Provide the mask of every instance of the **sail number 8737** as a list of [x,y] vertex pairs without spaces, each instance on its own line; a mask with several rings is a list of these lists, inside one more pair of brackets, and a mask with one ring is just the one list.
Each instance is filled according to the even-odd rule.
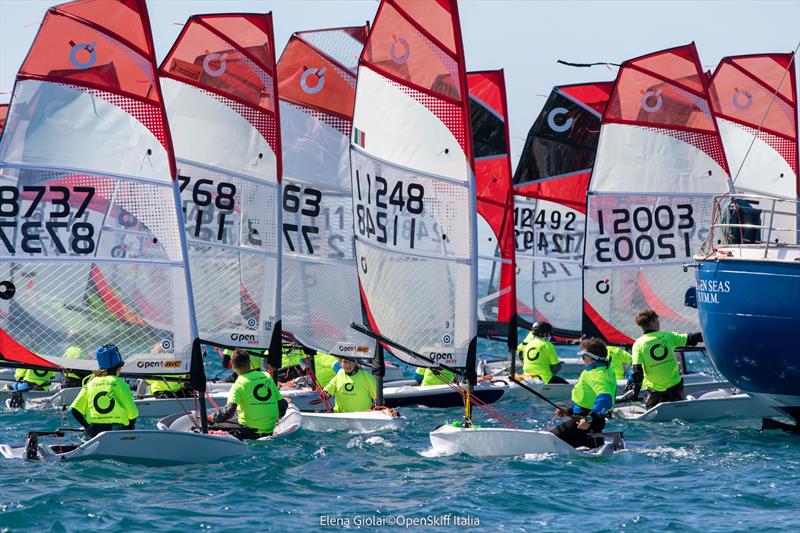
[[[674,208],[666,204],[654,208],[643,206],[630,209],[619,208],[611,210],[611,216],[606,219],[606,213],[601,209],[596,210],[599,236],[595,238],[595,257],[598,262],[607,263],[616,261],[625,262],[636,260],[661,260],[691,257],[691,237],[695,229],[694,211],[691,204],[677,204]],[[613,236],[603,237],[609,228]]]

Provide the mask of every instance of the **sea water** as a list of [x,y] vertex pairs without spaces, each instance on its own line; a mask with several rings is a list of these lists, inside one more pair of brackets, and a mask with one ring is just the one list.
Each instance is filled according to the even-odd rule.
[[[459,410],[403,408],[408,422],[403,432],[371,434],[297,432],[285,440],[252,444],[247,456],[218,464],[153,467],[121,464],[110,460],[59,464],[0,459],[0,531],[123,531],[336,531],[341,529],[439,531],[499,530],[508,531],[800,531],[800,437],[775,431],[759,433],[757,421],[703,423],[609,423],[607,430],[624,429],[630,450],[599,459],[542,455],[496,459],[477,459],[464,456],[441,457],[431,453],[428,433],[443,422],[460,418]],[[63,423],[58,413],[0,411],[0,442],[22,443],[28,431],[54,429]],[[524,428],[547,428],[554,410],[537,400],[505,398],[494,405]],[[476,410],[477,424],[492,425],[487,416]],[[138,428],[150,427],[154,421],[140,421]]]

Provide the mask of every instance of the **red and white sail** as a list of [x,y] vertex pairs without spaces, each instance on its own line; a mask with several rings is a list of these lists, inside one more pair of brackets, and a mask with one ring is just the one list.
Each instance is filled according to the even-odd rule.
[[2,132],[5,126],[6,119],[8,114],[9,104],[0,104],[0,135],[2,135]]
[[576,338],[580,336],[582,324],[582,272],[587,192],[600,133],[600,121],[613,87],[613,82],[598,82],[555,87],[529,132],[514,178],[515,192],[515,232],[517,267],[517,306],[521,323],[529,325],[535,321],[549,321],[559,336]]
[[336,355],[373,356],[376,342],[351,328],[352,322],[361,323],[363,318],[354,245],[352,191],[349,152],[358,63],[368,31],[367,26],[296,32],[290,39],[278,63],[284,172],[283,193],[283,269],[282,306],[283,330],[307,347]]
[[[185,269],[185,248],[178,219],[173,151],[157,75],[151,32],[144,0],[107,1],[93,0],[68,3],[49,9],[17,77],[8,118],[0,143],[0,296],[0,353],[4,359],[29,365],[95,368],[92,352],[99,344],[116,343],[124,357],[126,373],[180,373],[189,370],[191,347],[196,334]],[[66,360],[59,357],[69,345],[83,346],[90,355],[88,360]]]
[[206,341],[234,347],[268,348],[272,342],[280,343],[280,218],[281,140],[278,117],[272,18],[270,14],[212,14],[191,16],[160,68],[166,107],[174,140],[195,304],[200,337]]
[[[453,366],[474,368],[477,282],[476,205],[469,98],[456,1],[385,0],[381,3],[359,64],[351,149],[352,181],[359,280],[370,329],[436,361]],[[427,364],[398,350],[391,350],[400,358],[417,365]]]
[[[711,78],[710,89],[712,107],[716,115],[736,191],[780,198],[797,199],[800,188],[798,177],[798,112],[796,88],[796,70],[792,53],[782,54],[758,54],[723,58]],[[795,240],[795,213],[776,216],[773,226],[792,230],[773,235],[787,243]],[[766,218],[771,208],[768,202],[760,202]],[[789,204],[778,204],[778,211],[786,211]]]
[[691,260],[707,236],[714,196],[729,191],[730,178],[724,150],[710,102],[706,77],[700,66],[695,47],[691,44],[662,51],[624,62],[619,71],[612,95],[603,116],[595,164],[590,183],[587,211],[584,283],[584,333],[601,336],[609,342],[629,342],[641,333],[633,319],[640,308],[650,307],[660,315],[663,330],[685,331],[699,327],[696,310],[684,306],[685,293],[694,283],[694,274],[683,271],[682,264]]
[[514,228],[513,215],[513,190],[508,131],[508,116],[504,75],[502,70],[469,73],[467,78],[471,110],[471,124],[473,140],[478,218],[478,329],[481,336],[508,336],[512,328],[516,328],[514,317],[516,310]]

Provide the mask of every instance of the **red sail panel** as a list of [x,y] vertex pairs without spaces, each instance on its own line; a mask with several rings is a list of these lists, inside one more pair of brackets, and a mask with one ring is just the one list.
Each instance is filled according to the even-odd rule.
[[0,136],[5,128],[6,119],[8,114],[9,104],[0,104]]
[[796,75],[792,60],[793,53],[785,54],[761,54],[723,58],[711,79],[710,90],[712,108],[717,116],[742,125],[752,130],[760,130],[759,136],[780,154],[797,175],[797,118]]
[[270,47],[272,22],[270,14],[260,15],[203,15],[191,17],[188,21],[160,68],[160,74],[195,86],[212,94],[253,124],[276,153],[280,152],[277,144],[276,133],[277,129],[274,74],[276,69]]
[[673,135],[691,144],[706,153],[728,172],[728,166],[715,121],[709,107],[705,84],[694,44],[692,44],[655,53],[625,62],[619,70],[615,88],[603,117],[603,122],[635,125],[674,131]]
[[516,310],[514,221],[513,216],[514,205],[508,129],[508,115],[503,70],[471,73],[466,77],[472,106],[472,127],[475,162],[477,206],[478,213],[489,225],[493,231],[491,248],[497,250],[491,255],[500,260],[491,267],[492,277],[489,281],[489,296],[498,295],[487,302],[492,306],[491,318],[502,324],[509,324]]
[[[355,86],[356,76],[345,67],[339,64],[331,58],[326,57],[302,38],[297,35],[293,35],[281,56],[278,66],[279,89],[282,99],[344,118],[348,121],[352,119],[355,94]],[[327,88],[323,93],[322,87]]]

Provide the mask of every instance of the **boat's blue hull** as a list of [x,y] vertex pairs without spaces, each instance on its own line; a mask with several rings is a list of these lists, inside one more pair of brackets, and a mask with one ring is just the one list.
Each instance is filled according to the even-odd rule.
[[796,420],[800,420],[800,262],[757,260],[723,260],[700,260],[697,272],[697,303],[700,321],[708,352],[721,373],[741,390],[758,396],[780,407]]

